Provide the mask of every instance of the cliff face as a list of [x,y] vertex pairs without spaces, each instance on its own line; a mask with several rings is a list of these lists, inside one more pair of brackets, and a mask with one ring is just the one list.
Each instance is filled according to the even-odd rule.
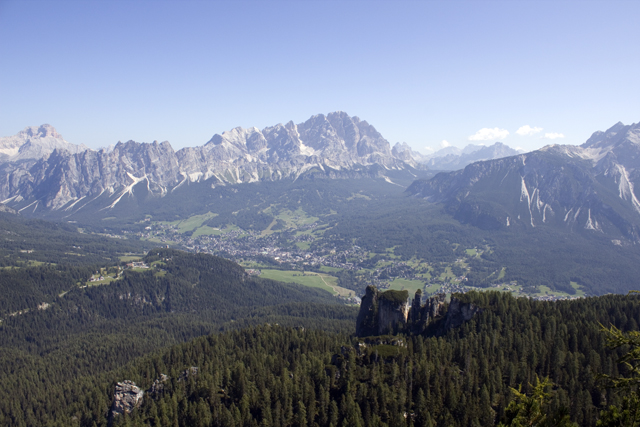
[[403,329],[406,324],[409,311],[408,298],[408,291],[387,291],[380,294],[378,313],[378,335],[384,335],[398,332]]
[[441,294],[428,298],[422,305],[422,294],[420,290],[417,291],[410,306],[407,291],[392,291],[380,292],[373,286],[368,286],[362,301],[356,325],[356,335],[360,337],[393,334],[400,332],[404,332],[412,334],[427,334],[442,335],[452,328],[458,327],[483,310],[471,303],[465,303],[452,296],[450,304],[446,304],[445,295]]
[[407,291],[392,291],[380,292],[373,286],[368,286],[362,300],[360,311],[357,319],[356,330],[356,335],[361,336],[383,335],[396,332],[403,329],[407,322],[409,311]]
[[367,336],[376,335],[378,330],[377,324],[378,324],[377,318],[378,312],[378,290],[373,286],[367,286],[365,294],[362,299],[359,313],[357,318],[356,329],[356,336]]
[[445,317],[443,326],[444,332],[452,328],[457,328],[465,322],[470,320],[476,314],[482,310],[479,307],[471,303],[464,303],[456,298],[452,298],[447,312]]

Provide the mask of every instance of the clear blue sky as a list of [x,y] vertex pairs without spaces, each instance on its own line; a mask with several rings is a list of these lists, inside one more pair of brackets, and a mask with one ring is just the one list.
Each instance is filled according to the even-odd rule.
[[[470,143],[490,144],[497,140],[529,150],[551,143],[582,144],[595,130],[604,130],[619,121],[628,124],[640,121],[640,1],[303,1],[59,1],[0,1],[0,136],[11,136],[27,126],[50,123],[70,142],[95,148],[130,139],[141,142],[169,140],[175,149],[205,144],[213,135],[238,126],[262,128],[291,120],[298,124],[315,114],[341,110],[372,123],[390,143],[406,142],[417,150],[438,149],[445,142],[462,147]],[[526,124],[537,133],[523,136],[515,132]]]

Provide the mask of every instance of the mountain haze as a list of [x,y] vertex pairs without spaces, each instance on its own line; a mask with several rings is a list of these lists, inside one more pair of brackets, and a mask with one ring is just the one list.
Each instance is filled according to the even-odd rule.
[[470,144],[463,149],[459,149],[456,147],[447,147],[433,154],[426,157],[422,162],[429,168],[435,170],[456,170],[461,169],[470,164],[479,161],[498,159],[519,154],[519,152],[500,142],[497,142],[490,146],[474,145]]
[[54,127],[48,124],[45,124],[38,127],[27,127],[16,135],[8,137],[0,137],[0,162],[30,160],[36,160],[46,157],[55,150],[64,150],[70,153],[77,153],[90,149],[84,145],[78,145],[72,144],[64,140],[62,136],[56,131]]

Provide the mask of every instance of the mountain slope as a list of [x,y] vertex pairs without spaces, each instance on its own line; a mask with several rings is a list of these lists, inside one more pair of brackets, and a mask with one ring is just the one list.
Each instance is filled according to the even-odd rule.
[[459,220],[483,228],[494,229],[548,226],[564,227],[575,231],[604,234],[617,241],[624,240],[632,242],[640,242],[640,204],[634,188],[640,177],[640,125],[625,126],[619,123],[605,132],[596,132],[583,146],[549,146],[533,152],[496,160],[474,163],[459,171],[439,174],[430,180],[417,180],[406,190],[410,194],[441,203]]
[[0,200],[12,207],[30,213],[64,209],[72,213],[92,203],[92,209],[111,209],[124,198],[141,194],[161,197],[172,191],[177,191],[185,183],[207,181],[214,186],[227,184],[299,178],[304,175],[314,174],[332,178],[363,176],[386,176],[386,170],[412,170],[415,162],[394,156],[388,142],[368,123],[343,112],[337,112],[326,115],[317,115],[298,125],[291,122],[259,130],[236,128],[221,135],[216,134],[203,146],[185,148],[175,152],[169,143],[119,143],[111,150],[71,152],[58,148],[34,163],[8,162],[0,169]]

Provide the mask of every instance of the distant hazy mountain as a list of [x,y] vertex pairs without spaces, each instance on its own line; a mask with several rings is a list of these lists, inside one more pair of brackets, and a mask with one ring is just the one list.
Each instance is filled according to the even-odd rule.
[[[30,213],[37,210],[65,210],[71,213],[98,199],[93,205],[103,209],[113,207],[124,197],[134,196],[134,188],[142,188],[153,196],[162,196],[186,183],[205,181],[215,185],[275,180],[313,175],[331,178],[365,176],[385,176],[387,170],[412,170],[416,163],[412,158],[392,152],[389,142],[368,123],[343,112],[337,112],[326,115],[317,115],[298,125],[291,122],[259,130],[238,128],[215,135],[204,146],[184,148],[175,152],[168,142],[139,143],[132,141],[118,144],[112,148],[93,151],[67,143],[51,126],[44,125],[39,128],[28,128],[16,136],[2,139],[7,161],[0,166],[0,200],[18,210],[29,208]],[[34,162],[24,163],[15,161],[28,152]],[[41,147],[38,156],[33,149],[23,147]]]
[[470,164],[463,170],[438,174],[431,180],[416,180],[407,191],[412,194],[445,204],[448,210],[460,221],[491,229],[551,226],[564,227],[587,233],[599,233],[611,237],[614,244],[622,244],[626,241],[640,242],[640,204],[635,187],[640,183],[640,124],[626,126],[619,122],[605,132],[595,132],[583,146],[554,145],[529,153]]
[[411,163],[418,164],[425,163],[428,158],[424,155],[416,151],[412,150],[410,146],[405,142],[401,143],[396,143],[392,149],[392,153],[395,157]]
[[437,170],[456,170],[461,169],[474,162],[502,158],[519,154],[519,152],[500,142],[497,142],[490,146],[474,145],[470,144],[462,150],[456,147],[447,147],[431,155],[427,156],[424,162],[430,169]]
[[39,127],[28,127],[14,136],[6,137],[0,137],[0,162],[27,160],[36,160],[49,156],[55,149],[64,150],[73,154],[88,150],[86,146],[72,144],[64,140],[62,136],[50,125],[46,124]]

